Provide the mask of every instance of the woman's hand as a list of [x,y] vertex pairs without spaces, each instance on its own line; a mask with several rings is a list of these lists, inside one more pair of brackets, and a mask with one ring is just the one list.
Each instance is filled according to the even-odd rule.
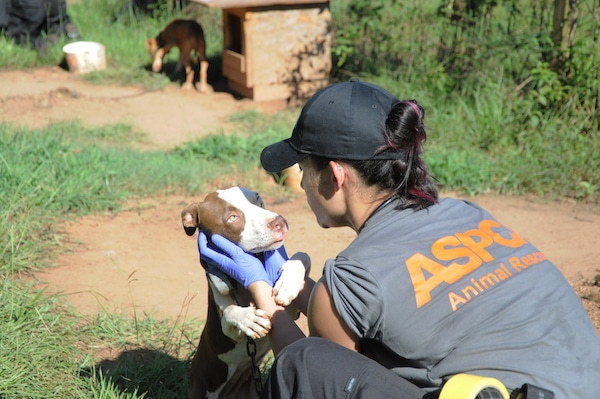
[[287,255],[283,247],[275,251],[269,251],[265,252],[265,266],[254,256],[245,252],[242,248],[225,238],[219,235],[214,235],[210,238],[216,249],[211,248],[208,244],[208,239],[204,232],[200,232],[198,239],[198,246],[201,258],[217,266],[219,269],[239,282],[246,288],[251,284],[257,281],[265,281],[272,287],[280,274],[279,270],[283,264],[287,259]]
[[287,253],[283,245],[276,250],[270,251],[264,251],[264,266],[267,273],[270,278],[271,286],[275,284],[281,275],[281,268],[288,259]]

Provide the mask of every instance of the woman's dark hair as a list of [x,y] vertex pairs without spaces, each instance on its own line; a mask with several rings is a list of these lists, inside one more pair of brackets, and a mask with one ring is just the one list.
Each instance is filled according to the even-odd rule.
[[[365,160],[359,161],[343,160],[358,171],[367,184],[377,186],[384,190],[393,192],[400,200],[399,209],[424,209],[436,203],[438,198],[438,191],[433,179],[421,158],[422,143],[426,140],[426,132],[424,126],[424,109],[414,100],[404,100],[396,103],[389,113],[385,123],[386,127],[387,144],[378,151],[392,150],[403,154],[400,159],[388,160]],[[317,167],[323,167],[327,164],[328,160],[315,158]]]

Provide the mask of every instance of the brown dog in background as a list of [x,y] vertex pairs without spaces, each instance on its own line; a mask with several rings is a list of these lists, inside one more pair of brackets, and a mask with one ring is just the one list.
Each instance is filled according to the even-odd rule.
[[152,58],[152,70],[159,73],[162,68],[162,61],[165,55],[174,47],[178,47],[180,51],[180,57],[177,71],[183,64],[186,74],[186,80],[182,88],[187,89],[193,88],[194,70],[191,65],[191,59],[192,51],[195,51],[195,64],[198,56],[200,59],[200,93],[207,93],[207,75],[208,63],[206,55],[206,46],[203,29],[200,24],[193,20],[176,19],[168,24],[155,38],[151,38],[146,40],[145,44]]

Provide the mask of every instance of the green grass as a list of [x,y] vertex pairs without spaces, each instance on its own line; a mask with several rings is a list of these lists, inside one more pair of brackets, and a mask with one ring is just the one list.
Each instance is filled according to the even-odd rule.
[[[0,347],[0,392],[3,398],[91,398],[185,397],[187,393],[187,377],[190,357],[193,353],[202,324],[196,320],[180,320],[175,324],[149,317],[134,319],[126,316],[102,313],[94,318],[84,318],[62,304],[59,297],[48,295],[31,287],[16,284],[4,275],[0,288],[3,305],[0,309],[0,332],[2,336]],[[116,360],[104,360],[98,356],[102,353],[116,355]]]
[[75,336],[71,333],[76,320],[65,312],[57,311],[57,301],[54,297],[49,299],[28,287],[19,287],[5,275],[0,288],[3,306],[0,310],[0,332],[2,336],[2,343],[0,347],[0,391],[4,397],[71,397],[71,389],[58,383],[67,376],[72,376],[77,369],[77,357],[69,355],[73,352],[69,348],[75,344]]
[[[258,173],[258,156],[262,148],[274,140],[276,130],[271,126],[248,137],[224,135],[218,132],[203,139],[181,145],[170,151],[147,151],[137,150],[125,144],[135,142],[136,135],[127,125],[114,125],[91,129],[83,126],[78,122],[56,124],[44,129],[30,131],[8,124],[0,124],[0,187],[5,194],[0,199],[0,242],[0,272],[9,267],[18,270],[29,270],[41,265],[48,249],[35,244],[40,241],[51,247],[55,244],[51,218],[73,216],[101,211],[118,211],[122,202],[129,197],[142,197],[180,192],[189,193],[203,192],[210,182],[225,175],[239,174],[242,170],[252,180]],[[32,248],[21,253],[26,255],[23,259],[14,255],[23,247]],[[246,113],[245,119],[256,118],[252,113]],[[279,122],[289,126],[292,122],[288,113],[289,122]],[[278,131],[290,131],[287,126]]]

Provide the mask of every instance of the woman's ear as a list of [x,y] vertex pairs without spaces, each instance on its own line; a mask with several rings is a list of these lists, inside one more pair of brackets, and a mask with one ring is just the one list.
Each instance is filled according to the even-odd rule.
[[332,183],[336,190],[339,190],[342,186],[346,178],[346,171],[344,165],[339,162],[335,161],[329,161],[328,166],[330,168],[331,172]]

